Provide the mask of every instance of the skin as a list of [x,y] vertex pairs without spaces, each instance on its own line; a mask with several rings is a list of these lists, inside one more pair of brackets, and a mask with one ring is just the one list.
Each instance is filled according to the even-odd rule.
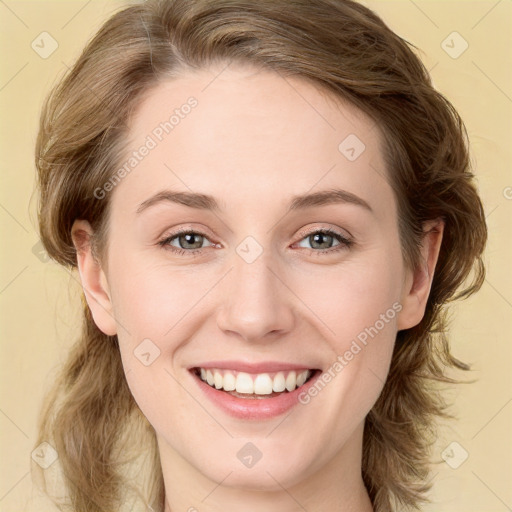
[[[363,421],[381,392],[388,371],[396,333],[419,323],[424,313],[442,237],[443,223],[434,221],[424,228],[436,228],[423,238],[422,264],[416,269],[405,269],[400,246],[396,205],[383,160],[380,130],[361,111],[328,95],[303,80],[253,68],[223,65],[184,74],[151,90],[135,112],[130,125],[131,150],[139,148],[150,132],[193,95],[199,104],[114,188],[106,260],[95,262],[88,241],[92,229],[86,220],[76,220],[72,231],[78,254],[78,266],[83,288],[97,326],[108,335],[118,334],[125,375],[135,400],[156,431],[166,490],[166,511],[198,510],[207,512],[243,509],[247,512],[338,511],[369,511],[373,510],[360,474]],[[263,421],[243,421],[228,416],[205,397],[186,368],[203,361],[225,359],[255,362],[270,360],[297,363],[327,371],[363,329],[371,326],[396,302],[402,308],[312,401],[293,408],[291,414]],[[139,205],[161,189],[209,193],[219,201],[222,210],[216,213],[163,202],[136,214]],[[332,188],[342,188],[367,201],[373,212],[354,204],[332,204],[286,213],[291,196]],[[203,250],[196,256],[174,254],[157,242],[180,228],[206,233],[191,242]],[[352,246],[328,253],[340,243],[335,238],[318,247],[309,235],[329,227],[354,240]],[[367,148],[355,161],[349,161],[337,147],[350,134],[356,134]],[[161,353],[148,367],[133,355],[137,346],[148,337]],[[250,264],[235,251],[248,235],[261,245],[263,253]],[[249,441],[264,455],[251,469],[243,466],[236,453]],[[189,250],[184,239],[174,238],[172,245]]]

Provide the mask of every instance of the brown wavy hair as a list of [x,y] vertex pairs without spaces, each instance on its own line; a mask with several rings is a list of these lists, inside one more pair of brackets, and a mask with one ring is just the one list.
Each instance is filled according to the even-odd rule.
[[[108,231],[109,196],[99,201],[93,192],[112,176],[122,160],[131,115],[146,93],[163,81],[213,63],[248,63],[288,76],[302,78],[358,107],[375,121],[384,136],[386,165],[398,206],[400,237],[404,262],[413,269],[419,264],[423,222],[441,217],[445,222],[444,236],[424,318],[416,327],[398,332],[389,374],[380,397],[366,418],[363,445],[362,475],[376,512],[388,512],[394,504],[417,510],[429,488],[429,453],[438,417],[448,414],[436,381],[455,382],[447,376],[450,369],[470,368],[451,355],[447,339],[446,304],[456,299],[465,298],[480,288],[486,275],[482,257],[487,237],[483,208],[476,189],[468,155],[468,139],[464,124],[451,103],[433,87],[429,75],[412,45],[393,32],[374,12],[352,0],[149,0],[144,3],[128,6],[112,15],[89,42],[73,67],[51,92],[43,105],[35,156],[40,194],[39,213],[40,236],[50,257],[70,270],[76,268],[77,260],[70,230],[75,219],[88,219],[95,233],[94,246],[101,257]],[[124,375],[116,336],[107,336],[97,328],[84,299],[83,330],[41,413],[39,442],[48,441],[57,449],[66,491],[59,507],[81,512],[118,511],[132,486],[156,511],[162,510],[164,491],[154,432],[133,400]],[[137,428],[136,444],[144,447],[154,486],[150,489],[129,479],[122,468],[134,460],[125,454]]]

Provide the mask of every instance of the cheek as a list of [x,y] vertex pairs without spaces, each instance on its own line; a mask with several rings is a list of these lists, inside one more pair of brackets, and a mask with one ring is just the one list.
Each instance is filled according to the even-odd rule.
[[322,331],[335,347],[340,350],[346,349],[346,342],[358,337],[365,338],[366,329],[376,327],[378,331],[385,331],[385,336],[392,332],[396,325],[396,314],[401,308],[399,303],[401,296],[402,270],[401,265],[388,256],[375,254],[373,258],[368,257],[329,269],[316,268],[306,276],[294,280],[294,291],[303,301],[309,311],[309,318],[316,317],[315,325],[322,326]]
[[[402,308],[400,301],[402,269],[399,261],[382,255],[372,260],[348,265],[335,274],[327,276],[320,271],[303,282],[297,292],[306,298],[311,318],[322,332],[328,343],[330,364],[324,374],[324,382],[319,384],[318,391],[311,390],[314,396],[304,396],[304,402],[316,401],[320,410],[332,410],[332,425],[352,421],[354,425],[364,417],[378,398],[387,376],[396,337],[398,315]],[[340,420],[338,415],[341,410],[355,412],[351,419]],[[326,352],[324,345],[319,345]]]
[[147,338],[156,340],[168,339],[173,330],[181,326],[181,322],[186,321],[186,316],[207,292],[211,286],[204,280],[189,272],[178,271],[162,265],[149,267],[143,264],[131,263],[127,260],[124,269],[112,277],[112,297],[114,313],[118,322],[122,324],[125,329],[121,329],[120,335],[129,333],[128,337]]
[[[211,279],[197,273],[174,269],[164,265],[153,266],[141,261],[124,259],[123,266],[117,267],[118,272],[111,272],[111,285],[114,314],[119,325],[118,336],[123,366],[132,395],[142,411],[156,429],[175,428],[177,418],[190,408],[190,397],[176,378],[182,379],[184,371],[180,364],[181,351],[206,319],[210,316],[206,312],[205,303],[201,301],[219,278],[211,272]],[[175,418],[171,424],[170,417]]]

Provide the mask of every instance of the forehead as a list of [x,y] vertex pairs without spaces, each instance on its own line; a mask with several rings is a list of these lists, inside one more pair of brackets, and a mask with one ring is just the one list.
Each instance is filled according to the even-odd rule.
[[147,92],[130,120],[129,147],[122,164],[132,160],[127,177],[116,187],[115,195],[122,195],[124,204],[138,204],[161,186],[182,191],[206,192],[219,198],[221,207],[250,205],[260,211],[263,199],[283,204],[287,198],[313,190],[341,186],[352,192],[369,198],[383,192],[391,199],[381,148],[382,139],[378,128],[372,120],[354,106],[300,78],[282,76],[275,72],[245,66],[225,64],[183,73],[178,77],[160,83]]

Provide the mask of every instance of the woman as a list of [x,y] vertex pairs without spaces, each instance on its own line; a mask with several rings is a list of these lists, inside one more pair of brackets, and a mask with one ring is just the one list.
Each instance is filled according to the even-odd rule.
[[130,510],[138,497],[143,510],[285,510],[380,511],[419,507],[429,487],[428,450],[444,405],[434,385],[450,367],[468,369],[450,354],[445,329],[445,303],[478,291],[484,279],[482,255],[487,235],[482,205],[472,181],[464,124],[450,103],[433,88],[425,68],[406,43],[365,7],[350,0],[259,1],[151,0],[122,10],[106,22],[44,106],[36,151],[40,191],[40,231],[45,248],[55,261],[78,270],[84,296],[84,330],[42,415],[40,439],[55,448],[66,488],[62,501],[78,511]]

